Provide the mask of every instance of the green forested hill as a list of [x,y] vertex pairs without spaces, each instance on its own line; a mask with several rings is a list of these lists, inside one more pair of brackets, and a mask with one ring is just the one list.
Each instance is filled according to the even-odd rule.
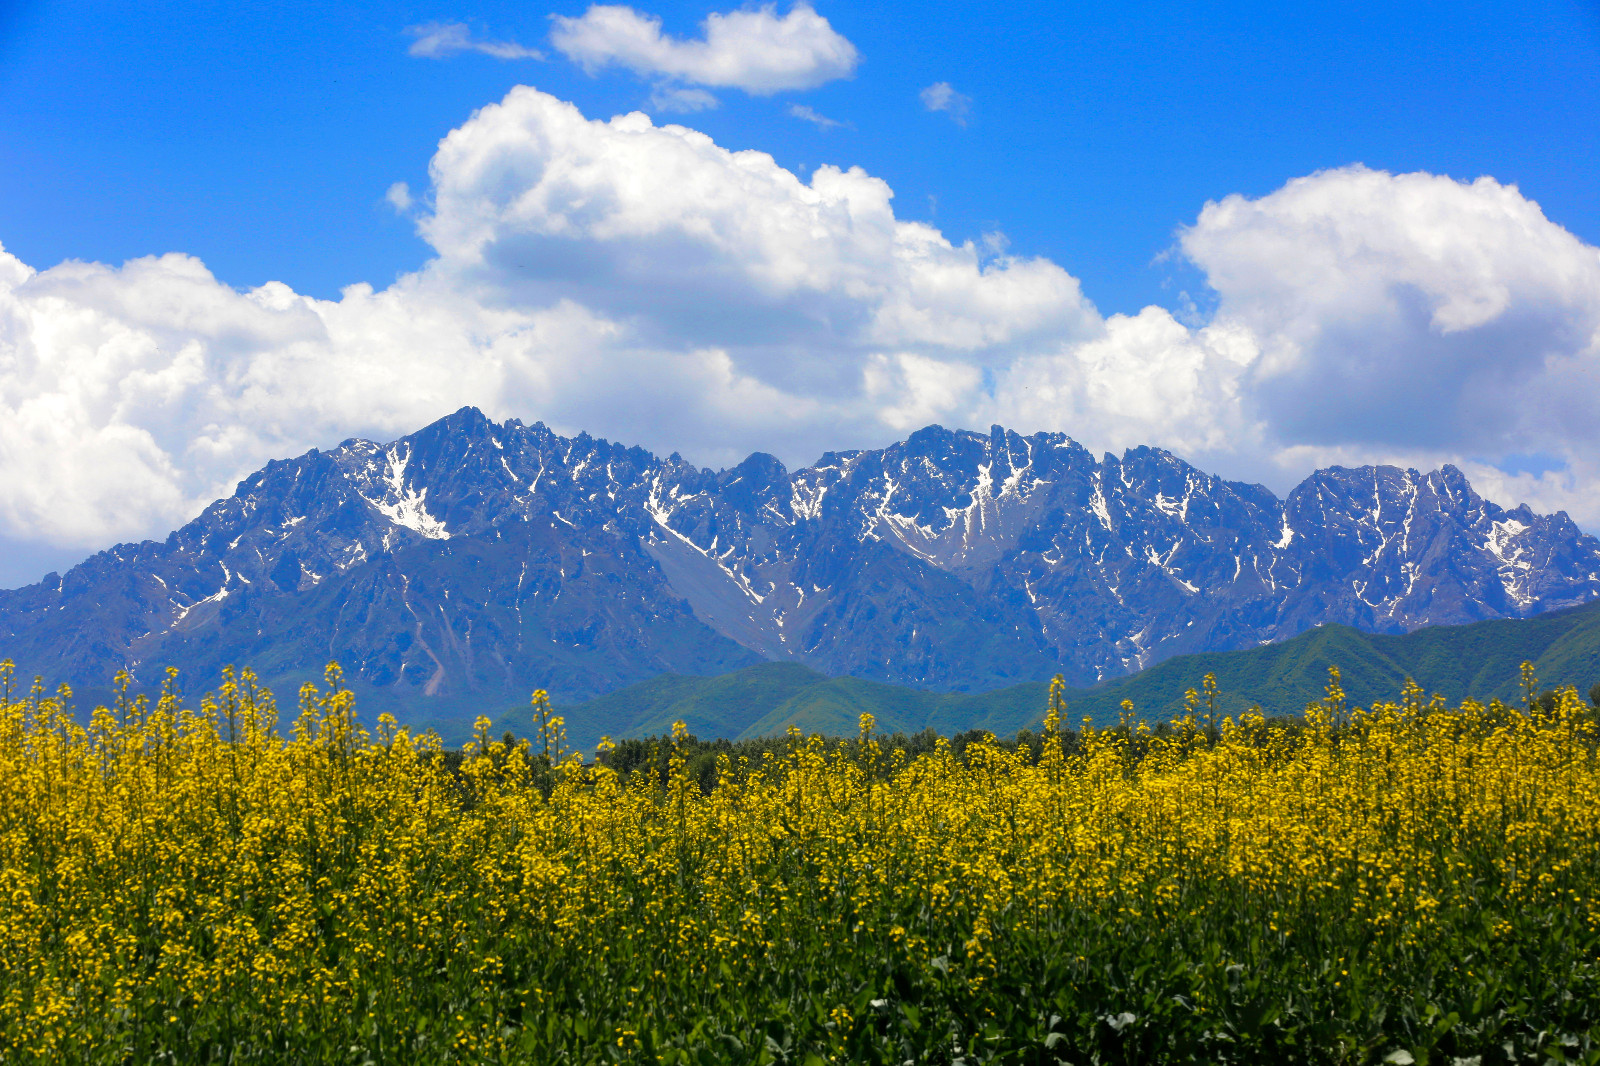
[[[1067,694],[1069,724],[1086,716],[1099,724],[1115,721],[1122,699],[1131,699],[1140,716],[1157,721],[1181,712],[1184,691],[1214,672],[1229,714],[1257,703],[1269,713],[1296,713],[1322,694],[1330,664],[1340,667],[1348,699],[1362,705],[1397,695],[1407,676],[1451,699],[1519,698],[1519,664],[1532,660],[1542,686],[1575,685],[1585,694],[1600,678],[1600,602],[1596,603],[1522,620],[1497,620],[1452,627],[1431,627],[1403,635],[1375,635],[1336,625],[1318,627],[1290,640],[1254,649],[1174,657],[1131,677]],[[714,677],[662,675],[581,704],[560,708],[574,743],[588,748],[604,734],[618,737],[663,734],[679,718],[699,737],[740,738],[781,733],[792,723],[811,733],[852,734],[861,713],[872,712],[882,730],[914,732],[929,727],[946,734],[979,727],[1007,736],[1042,719],[1048,691],[1047,679],[979,694],[946,694],[851,678],[830,678],[796,663],[764,663]],[[526,708],[504,714],[494,728],[530,735],[535,731]]]
[[[691,732],[703,738],[724,737],[729,739],[783,733],[792,723],[811,733],[848,734],[856,731],[860,714],[873,713],[882,729],[914,731],[929,727],[948,733],[976,727],[1011,734],[1036,715],[1049,685],[1025,684],[978,695],[944,694],[853,678],[829,678],[799,663],[764,663],[714,677],[662,675],[581,704],[557,709],[565,718],[572,741],[587,748],[606,733],[616,738],[667,733],[675,720],[685,720]],[[537,729],[527,708],[518,708],[503,716],[493,728],[531,736]]]
[[1520,664],[1531,660],[1542,686],[1576,685],[1585,694],[1600,678],[1600,602],[1521,620],[1495,620],[1461,626],[1429,627],[1404,635],[1372,635],[1342,626],[1320,626],[1288,641],[1249,650],[1175,657],[1142,672],[1083,694],[1073,705],[1072,719],[1086,712],[1101,721],[1115,718],[1120,699],[1132,699],[1139,714],[1155,720],[1181,712],[1183,692],[1208,672],[1214,673],[1230,714],[1257,703],[1270,713],[1294,713],[1323,694],[1329,666],[1339,666],[1348,700],[1361,705],[1396,696],[1408,676],[1430,693],[1438,692],[1455,701],[1468,696],[1482,700],[1520,698]]

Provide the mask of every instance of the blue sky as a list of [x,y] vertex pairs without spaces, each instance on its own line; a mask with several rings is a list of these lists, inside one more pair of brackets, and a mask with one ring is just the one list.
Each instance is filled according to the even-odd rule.
[[[1600,379],[1600,8],[1592,3],[975,5],[946,3],[745,7],[655,2],[631,10],[480,2],[113,5],[28,0],[0,5],[0,470],[14,490],[0,505],[0,585],[23,581],[119,539],[163,535],[264,460],[359,435],[392,438],[463,403],[723,464],[759,447],[797,465],[829,448],[884,444],[925,422],[1067,431],[1095,449],[1154,442],[1215,471],[1285,490],[1319,464],[1457,462],[1496,499],[1566,509],[1593,530]],[[755,35],[704,43],[720,18]],[[789,69],[775,42],[787,32],[802,54]],[[610,119],[638,109],[653,116],[649,129]]]
[[[1600,7],[1538,0],[1528,3],[822,4],[817,10],[862,52],[856,76],[812,90],[757,97],[725,92],[718,109],[693,115],[691,123],[727,147],[767,150],[784,166],[858,165],[890,182],[901,217],[931,219],[956,240],[1000,229],[1017,252],[1047,256],[1072,272],[1103,312],[1135,311],[1191,281],[1156,259],[1205,201],[1236,192],[1259,197],[1293,177],[1347,164],[1513,182],[1552,219],[1593,245],[1600,233]],[[322,298],[355,281],[383,284],[427,259],[429,248],[380,204],[392,181],[425,187],[427,163],[440,137],[516,84],[533,84],[601,118],[646,104],[648,87],[627,72],[590,77],[548,47],[549,13],[580,15],[585,5],[327,3],[117,5],[23,0],[0,27],[0,242],[36,268],[70,258],[112,261],[176,250],[200,256],[223,281],[242,288],[275,279]],[[432,61],[407,56],[407,26],[462,21],[483,37],[521,41],[551,58],[508,62],[473,53]],[[921,108],[918,91],[943,80],[974,100],[965,129]],[[693,37],[707,4],[650,4],[668,32]],[[820,130],[784,112],[795,101],[851,126]]]

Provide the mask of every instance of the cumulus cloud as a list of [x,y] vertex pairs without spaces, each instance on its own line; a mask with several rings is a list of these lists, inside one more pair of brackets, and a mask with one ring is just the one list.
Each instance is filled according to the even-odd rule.
[[1262,348],[1248,376],[1251,405],[1287,442],[1334,447],[1363,446],[1470,454],[1542,451],[1596,436],[1596,358],[1600,343],[1600,253],[1551,221],[1515,187],[1484,177],[1468,183],[1428,174],[1395,175],[1354,166],[1303,177],[1256,201],[1236,195],[1206,206],[1195,223],[1180,233],[1180,248],[1205,273],[1219,300],[1214,320],[1249,332]]
[[1350,168],[1309,176],[1255,201],[1236,196],[1206,206],[1178,242],[1215,288],[1215,313],[1193,325],[1158,307],[1102,318],[1062,267],[896,217],[890,186],[859,168],[820,167],[805,180],[760,151],[728,151],[700,132],[635,113],[597,121],[549,95],[519,87],[441,141],[418,225],[435,258],[383,290],[353,285],[336,300],[311,299],[276,282],[240,293],[215,279],[198,259],[174,254],[111,265],[70,262],[39,272],[0,251],[0,540],[83,545],[166,532],[266,460],[357,435],[392,438],[465,404],[725,465],[758,448],[803,463],[828,448],[882,444],[923,423],[1066,430],[1094,449],[1158,443],[1214,469],[1284,487],[1323,462],[1458,462],[1495,497],[1566,510],[1595,528],[1600,392],[1600,253],[1560,229],[1512,186]]
[[613,64],[649,77],[711,87],[736,88],[755,95],[814,88],[831,81],[851,76],[859,62],[858,50],[808,4],[798,2],[781,18],[774,5],[709,15],[702,24],[703,38],[686,40],[662,34],[661,19],[622,5],[592,5],[581,17],[552,16],[551,42],[557,50],[592,74]]
[[928,225],[895,218],[888,184],[858,168],[818,167],[806,182],[761,151],[729,152],[698,131],[677,125],[657,126],[640,112],[593,122],[568,103],[524,87],[445,137],[431,165],[435,210],[420,229],[450,269],[499,301],[532,306],[564,295],[622,321],[653,344],[678,344],[687,339],[726,348],[738,363],[785,380],[857,388],[861,352],[917,344],[986,362],[1037,339],[1084,336],[1100,321],[1070,274],[1044,259],[984,255],[971,243],[956,245]]
[[919,97],[927,111],[945,113],[961,127],[966,125],[972,102],[970,97],[958,92],[947,82],[937,82],[921,90]]
[[429,23],[407,28],[406,33],[416,38],[408,50],[409,55],[428,58],[442,59],[467,51],[476,52],[503,60],[526,59],[544,59],[543,54],[535,49],[528,48],[514,42],[486,40],[475,38],[465,23]]
[[1238,329],[1218,324],[1196,331],[1186,328],[1167,310],[1151,306],[1134,315],[1111,315],[1097,335],[1079,343],[1064,343],[1051,350],[1023,355],[1007,366],[989,408],[1003,425],[1065,429],[1092,447],[1117,449],[1143,444],[1157,444],[1191,457],[1251,453],[1251,445],[1262,443],[1269,428],[1248,415],[1240,393],[1242,373],[1250,366],[1258,350],[1253,338]]

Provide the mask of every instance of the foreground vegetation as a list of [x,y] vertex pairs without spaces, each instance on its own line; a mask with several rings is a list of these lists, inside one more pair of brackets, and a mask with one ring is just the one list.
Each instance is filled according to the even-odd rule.
[[280,738],[271,697],[232,675],[198,707],[124,700],[80,727],[59,695],[0,694],[0,1062],[606,1063],[1600,1062],[1600,775],[1593,709],[1571,689],[1510,707],[1425,700],[1417,688],[1370,710],[1347,707],[1337,684],[1299,720],[1217,718],[1209,690],[1178,723],[1065,732],[1056,706],[1042,733],[1010,744],[922,737],[886,747],[867,719],[853,742],[792,735],[753,754],[687,742],[624,746],[589,766],[562,751],[561,722],[546,718],[533,744],[480,739],[458,754],[381,721],[373,737],[356,727],[350,695],[331,668],[326,692],[308,688]]

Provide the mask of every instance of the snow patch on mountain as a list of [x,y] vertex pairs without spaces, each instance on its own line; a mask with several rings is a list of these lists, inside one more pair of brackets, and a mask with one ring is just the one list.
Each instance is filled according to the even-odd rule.
[[394,524],[411,530],[429,539],[449,539],[450,535],[443,522],[428,512],[426,505],[427,488],[418,489],[405,483],[405,473],[410,451],[403,452],[397,448],[390,448],[386,454],[388,463],[384,484],[389,493],[381,500],[363,497],[377,510]]

